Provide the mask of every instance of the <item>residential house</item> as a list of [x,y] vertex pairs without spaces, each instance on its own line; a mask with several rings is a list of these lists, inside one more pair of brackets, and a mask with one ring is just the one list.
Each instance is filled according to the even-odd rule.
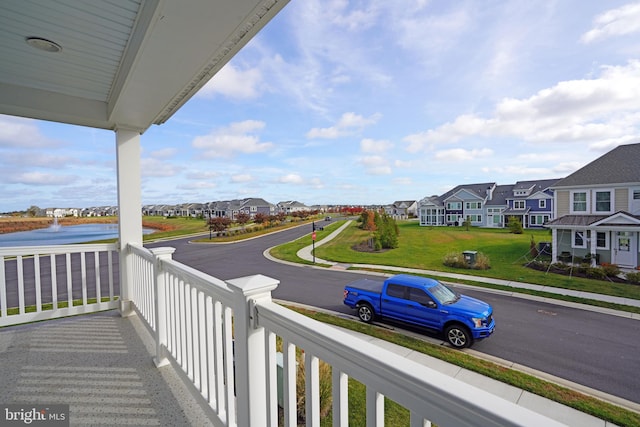
[[437,195],[422,198],[418,203],[419,220],[421,226],[442,226],[447,225],[445,221],[445,206]]
[[485,226],[493,228],[504,228],[506,223],[504,212],[510,207],[507,198],[513,194],[514,184],[510,185],[496,185],[492,192],[490,192],[488,199],[485,203],[484,208]]
[[466,218],[470,219],[473,226],[485,226],[485,204],[492,196],[492,194],[496,187],[496,183],[480,183],[478,184],[460,185],[440,196],[432,196],[421,200],[419,206],[420,225],[462,225]]
[[392,204],[384,207],[385,213],[393,217],[407,218],[412,217],[416,217],[418,212],[418,203],[414,199],[409,201],[396,201]]
[[299,201],[282,201],[276,204],[277,212],[284,213],[288,215],[297,212],[308,211],[311,209]]
[[589,255],[592,264],[605,262],[616,264],[624,268],[636,268],[639,264],[640,236],[640,143],[619,146],[553,185],[554,199],[555,219],[544,225],[552,230],[553,263],[559,260],[565,261]]
[[507,204],[507,209],[502,212],[504,219],[504,226],[508,225],[509,219],[515,217],[520,221],[524,228],[540,228],[547,222],[554,218],[553,201],[553,192],[550,187],[558,181],[558,179],[546,179],[548,180],[528,181],[518,181],[512,188],[512,194],[506,198]]

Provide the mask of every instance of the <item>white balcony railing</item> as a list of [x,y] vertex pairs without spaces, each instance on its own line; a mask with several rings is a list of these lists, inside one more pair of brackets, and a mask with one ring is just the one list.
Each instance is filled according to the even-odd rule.
[[117,308],[119,291],[117,287],[118,264],[117,248],[115,244],[93,244],[87,245],[43,246],[0,248],[0,327],[11,325]]
[[[271,291],[277,287],[279,281],[262,275],[239,278],[225,282],[171,260],[172,248],[147,249],[129,244],[129,252],[136,260],[131,262],[133,279],[130,294],[135,310],[146,322],[156,339],[156,365],[171,363],[208,410],[214,425],[252,427],[279,426],[278,394],[281,393],[282,415],[285,426],[298,426],[300,412],[305,415],[307,426],[320,426],[320,362],[330,365],[333,426],[348,426],[348,382],[351,377],[366,386],[366,426],[384,425],[384,397],[389,398],[409,410],[412,427],[427,426],[432,422],[440,426],[554,426],[560,424],[538,414],[332,327],[315,321],[272,302]],[[297,363],[304,364],[304,408],[298,408],[296,388],[301,379]],[[276,342],[281,342],[283,356],[281,391],[278,386]],[[299,361],[297,349],[304,352],[303,361]]]

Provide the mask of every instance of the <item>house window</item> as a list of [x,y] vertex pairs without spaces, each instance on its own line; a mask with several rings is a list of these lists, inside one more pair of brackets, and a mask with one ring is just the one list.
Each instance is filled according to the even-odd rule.
[[482,215],[469,215],[466,217],[470,218],[471,222],[476,223],[478,223],[482,222]]
[[515,200],[514,203],[514,209],[525,209],[525,201],[523,200]]
[[640,200],[640,190],[633,190],[633,199],[636,200]]
[[462,208],[462,202],[448,202],[447,205],[447,210],[461,210]]
[[597,232],[596,235],[597,236],[596,241],[596,247],[599,249],[609,249],[609,233],[607,232]]
[[611,212],[611,191],[596,191],[595,196],[595,212]]
[[572,195],[572,212],[587,212],[587,192],[573,192]]
[[530,224],[533,225],[542,225],[548,221],[549,221],[549,215],[532,215],[530,218]]
[[458,215],[454,214],[447,214],[446,219],[448,224],[449,223],[456,223],[458,220]]
[[586,244],[585,231],[574,231],[573,234],[572,247],[577,248],[586,248]]
[[538,202],[539,208],[542,209],[546,208],[546,199],[540,199]]
[[466,209],[471,210],[481,209],[482,208],[481,203],[482,202],[466,202]]

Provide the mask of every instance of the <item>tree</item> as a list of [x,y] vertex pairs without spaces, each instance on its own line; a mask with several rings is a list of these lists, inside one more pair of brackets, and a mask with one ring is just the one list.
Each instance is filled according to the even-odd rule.
[[214,218],[209,218],[207,222],[209,226],[210,230],[214,231],[219,232],[223,231],[227,229],[231,223],[230,219],[226,217],[212,217]]
[[465,226],[466,231],[469,231],[471,224],[471,217],[469,216],[467,216],[463,223],[464,228]]
[[250,215],[245,212],[240,212],[236,217],[236,222],[241,225],[242,228],[244,229],[246,225],[250,220],[251,219]]
[[254,217],[254,222],[258,224],[262,224],[268,221],[268,216],[263,213],[259,212],[260,213],[256,213]]
[[513,216],[512,216],[508,218],[508,226],[510,230],[511,233],[516,234],[522,234],[523,232],[523,227],[521,221],[517,217]]
[[389,249],[397,248],[399,244],[399,229],[395,220],[390,216],[385,213],[381,215],[376,212],[375,215],[375,222],[377,231],[374,235],[375,243],[376,248]]

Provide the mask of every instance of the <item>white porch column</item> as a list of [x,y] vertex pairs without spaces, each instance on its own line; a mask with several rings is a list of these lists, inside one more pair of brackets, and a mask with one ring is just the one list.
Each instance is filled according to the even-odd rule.
[[131,315],[129,285],[132,272],[130,258],[127,248],[128,243],[142,244],[141,188],[140,147],[140,132],[132,130],[119,128],[116,133],[117,179],[118,197],[120,268],[120,307],[121,315],[126,316]]
[[589,239],[590,245],[590,251],[589,253],[594,256],[590,258],[590,266],[595,268],[596,264],[596,255],[595,257],[597,250],[597,230],[593,229],[591,229],[589,233],[590,235],[590,241]]
[[557,229],[556,228],[552,228],[552,263],[557,263],[558,261],[558,250],[559,246]]

